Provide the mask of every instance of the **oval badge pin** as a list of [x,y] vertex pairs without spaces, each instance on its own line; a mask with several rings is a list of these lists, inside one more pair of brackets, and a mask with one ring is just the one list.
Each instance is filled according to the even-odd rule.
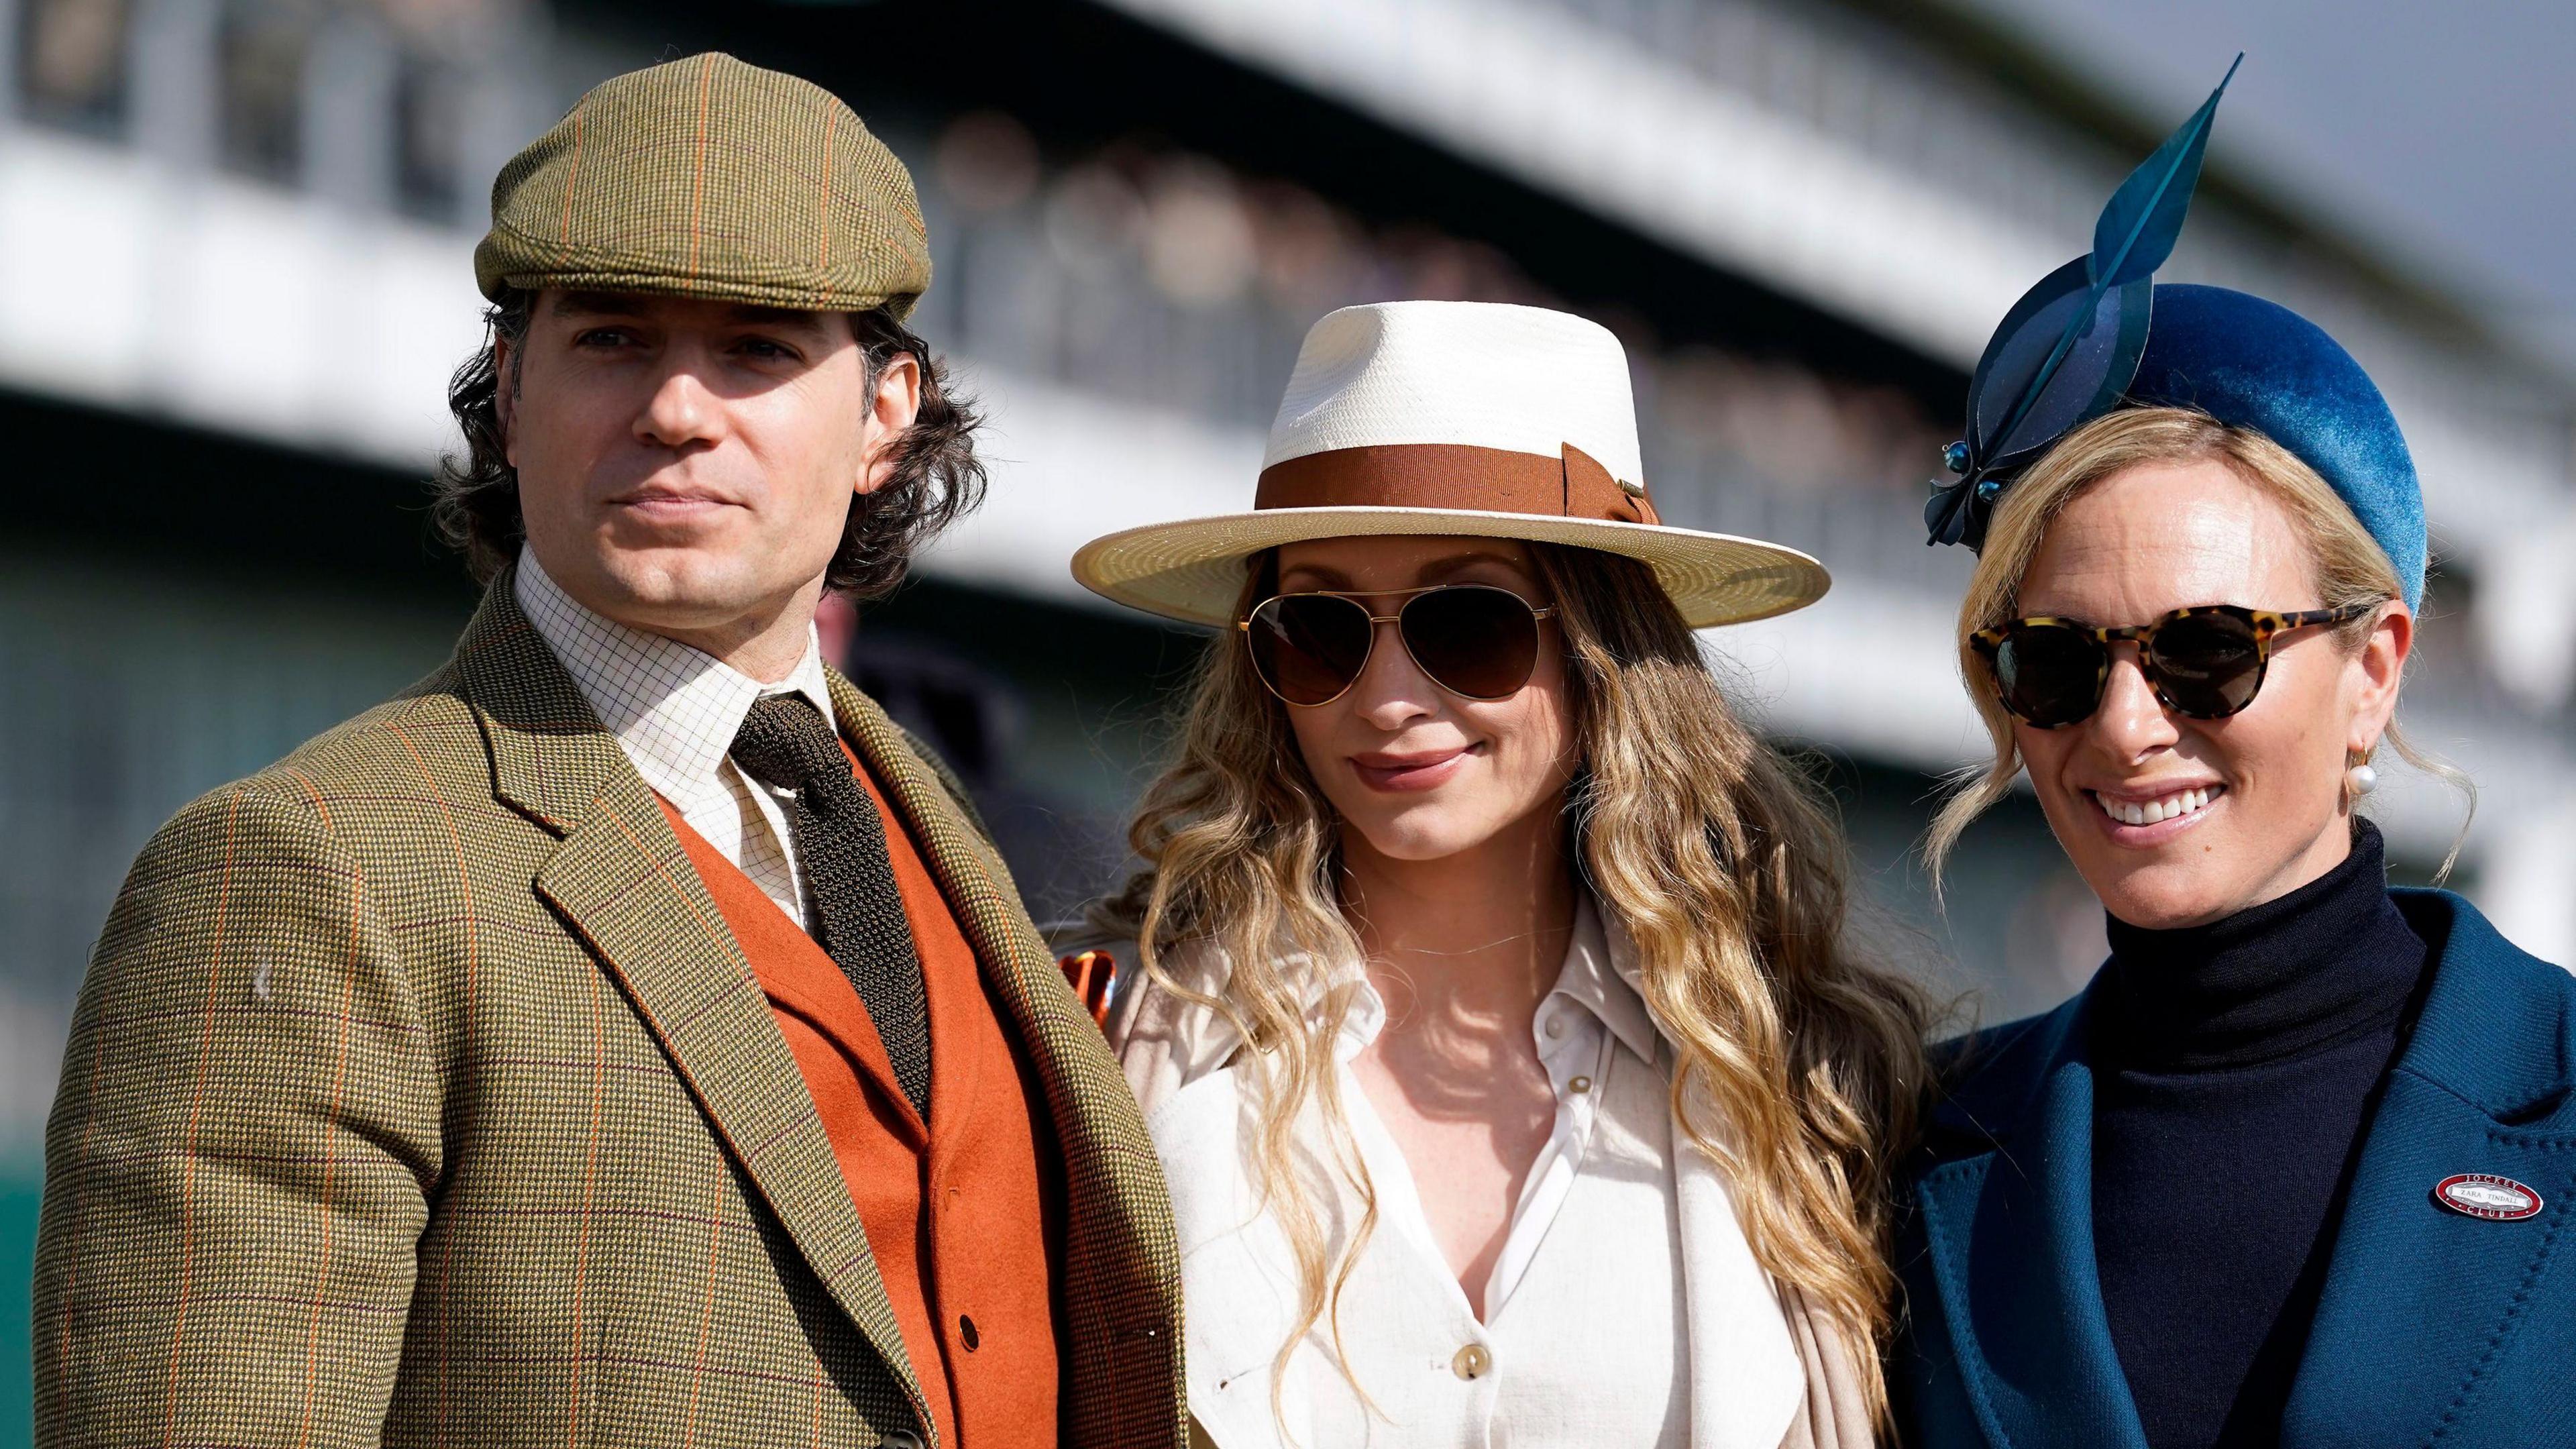
[[2544,1205],[2541,1194],[2526,1185],[2502,1176],[2474,1173],[2449,1176],[2434,1187],[2433,1198],[2443,1207],[2466,1216],[2493,1221],[2515,1221],[2538,1216]]

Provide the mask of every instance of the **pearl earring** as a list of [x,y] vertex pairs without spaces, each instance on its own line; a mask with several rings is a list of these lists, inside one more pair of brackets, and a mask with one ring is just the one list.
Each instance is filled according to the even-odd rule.
[[2373,792],[2378,782],[2377,772],[2373,766],[2365,762],[2349,767],[2347,774],[2351,793],[2356,796],[2364,796]]

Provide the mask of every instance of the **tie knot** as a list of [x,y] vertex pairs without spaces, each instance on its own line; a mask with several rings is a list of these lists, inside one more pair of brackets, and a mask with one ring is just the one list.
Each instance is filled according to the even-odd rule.
[[850,766],[831,727],[811,701],[796,694],[765,695],[754,703],[736,734],[730,752],[737,765],[753,777],[775,788],[805,792],[818,781],[850,781]]

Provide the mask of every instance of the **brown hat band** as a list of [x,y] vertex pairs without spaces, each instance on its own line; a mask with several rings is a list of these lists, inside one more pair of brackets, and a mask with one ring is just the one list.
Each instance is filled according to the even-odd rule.
[[1487,511],[1648,524],[1661,522],[1642,484],[1623,484],[1593,458],[1568,443],[1558,458],[1464,444],[1410,444],[1354,447],[1310,454],[1275,464],[1260,474],[1254,506],[1257,510],[1327,507],[1392,507]]

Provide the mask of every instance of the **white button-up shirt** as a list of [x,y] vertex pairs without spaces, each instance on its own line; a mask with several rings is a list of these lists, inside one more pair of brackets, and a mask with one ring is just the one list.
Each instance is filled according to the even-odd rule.
[[1611,968],[1604,936],[1586,899],[1558,981],[1534,1015],[1531,1027],[1537,1054],[1554,1091],[1558,1107],[1551,1136],[1534,1161],[1485,1292],[1482,1315],[1489,1323],[1499,1317],[1575,1187],[1609,1097],[1630,1078],[1653,1076],[1660,1085],[1661,1040],[1641,998]]
[[[1696,1301],[1738,1322],[1767,1320],[1774,1350],[1741,1358],[1711,1381],[1733,1389],[1732,1372],[1760,1374],[1766,1392],[1697,1410],[1707,1417],[1694,1437],[1691,1293],[1669,1092],[1671,1053],[1632,983],[1616,968],[1603,926],[1586,896],[1557,982],[1530,1026],[1557,1101],[1555,1124],[1517,1203],[1481,1311],[1467,1299],[1433,1237],[1412,1172],[1347,1064],[1385,1025],[1386,1006],[1361,980],[1338,1042],[1340,1103],[1378,1199],[1380,1222],[1341,1289],[1337,1313],[1303,1337],[1277,1384],[1279,1417],[1272,1414],[1273,1360],[1296,1316],[1295,1260],[1246,1163],[1253,1144],[1246,1125],[1258,1090],[1233,1061],[1236,1040],[1216,1015],[1180,1004],[1143,1005],[1134,1031],[1158,1038],[1151,1055],[1179,1080],[1146,1084],[1152,1133],[1173,1193],[1189,1313],[1191,1408],[1220,1449],[1281,1444],[1458,1449],[1665,1449],[1728,1441],[1747,1428],[1775,1444],[1800,1390],[1778,1303],[1736,1236],[1724,1248],[1744,1264],[1706,1275]],[[1336,1240],[1356,1226],[1357,1196],[1344,1190],[1326,1214]],[[1300,1125],[1299,1139],[1321,1158],[1326,1154],[1318,1118]]]
[[544,572],[531,549],[521,548],[514,587],[516,601],[648,785],[676,808],[686,822],[757,884],[789,917],[810,930],[803,878],[792,835],[793,792],[776,790],[750,777],[731,761],[728,752],[752,705],[766,695],[794,693],[811,701],[827,723],[837,727],[819,647],[810,630],[805,655],[783,681],[765,685],[690,645],[618,624],[578,603]]

